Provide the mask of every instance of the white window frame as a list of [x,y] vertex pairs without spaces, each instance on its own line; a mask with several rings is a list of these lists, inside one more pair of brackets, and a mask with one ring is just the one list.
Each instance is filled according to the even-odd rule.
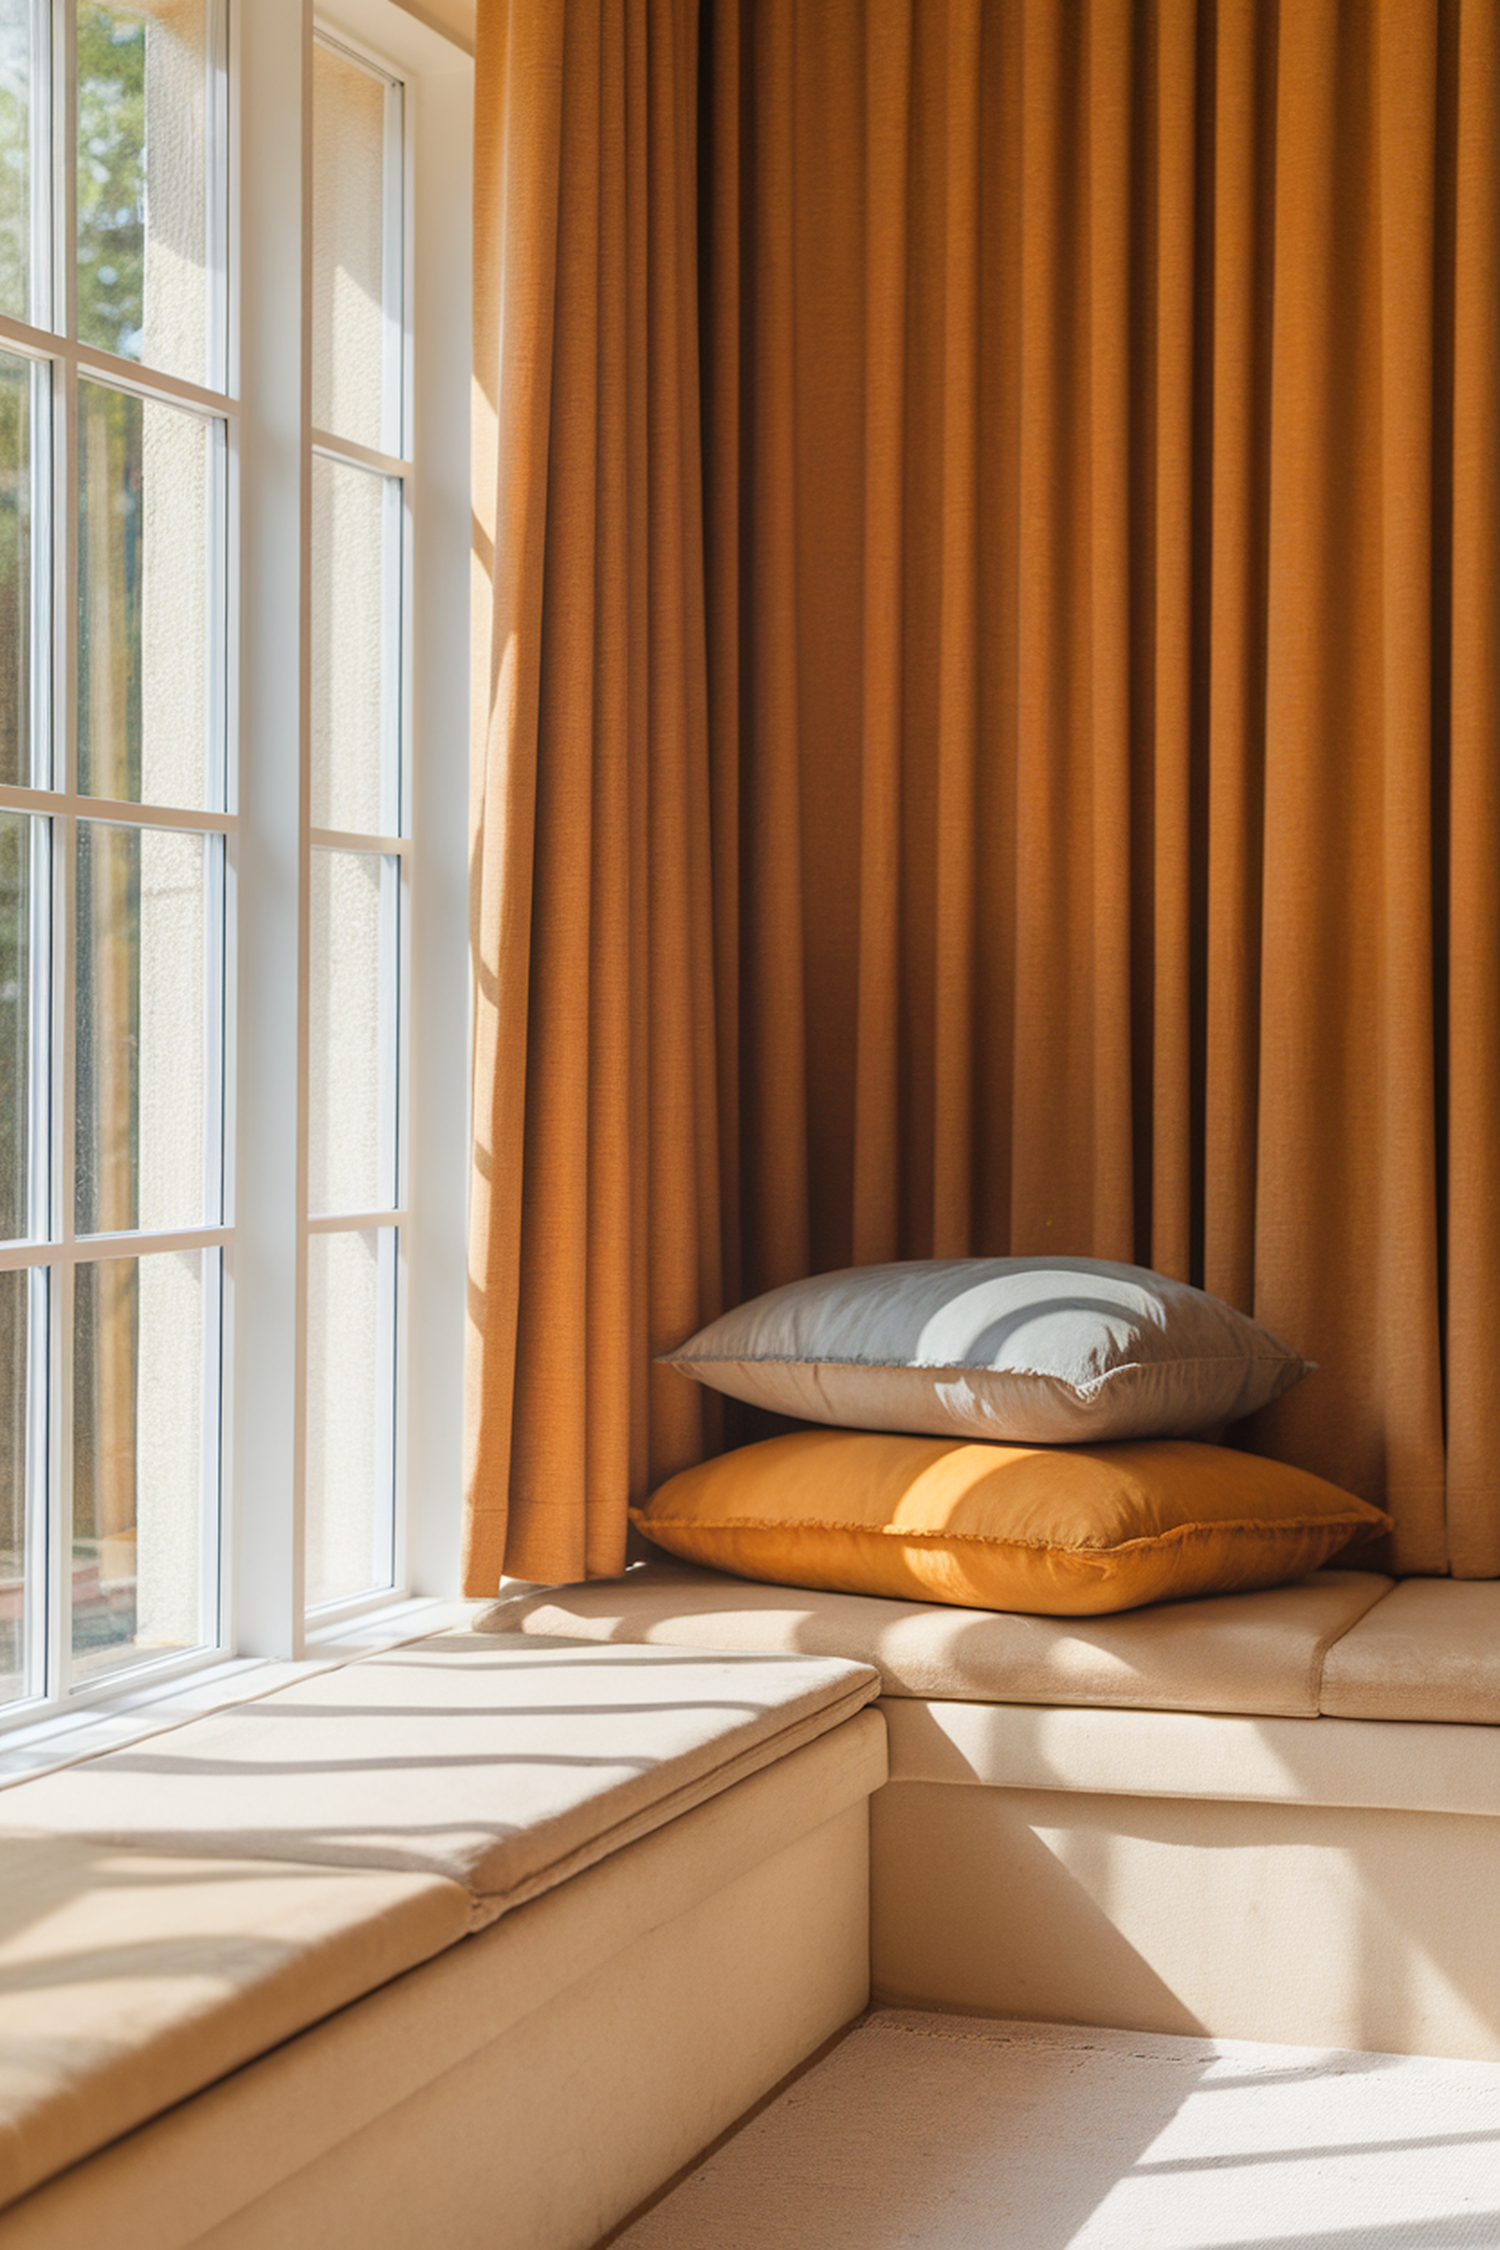
[[[235,1374],[231,1488],[235,1496],[234,1645],[242,1653],[295,1658],[352,1619],[415,1598],[451,1599],[458,1587],[467,1148],[468,373],[472,71],[464,52],[391,0],[253,0],[253,38],[245,37],[246,0],[240,0],[239,95],[243,176],[261,184],[239,207],[241,450],[244,781],[237,852],[241,1027],[234,1097],[238,1239],[232,1282]],[[408,600],[404,605],[408,836],[399,849],[410,909],[405,968],[407,1015],[396,1490],[397,1582],[394,1589],[304,1617],[305,1249],[310,1232],[351,1223],[305,1219],[309,826],[309,654],[306,585],[311,544],[310,255],[310,72],[314,21],[333,38],[405,82],[408,229],[406,233]],[[301,904],[296,926],[297,1058],[289,1056],[286,1017],[267,1005],[272,985],[243,966],[263,938],[278,948],[277,990],[290,982],[292,933],[280,902],[293,886]],[[277,244],[301,240],[300,272],[278,261]],[[294,525],[300,567],[294,582],[284,568]]]
[[[77,168],[67,164],[77,99],[77,59],[69,22],[73,0],[30,0],[33,35],[46,60],[51,102],[34,106],[31,154],[33,311],[56,326],[0,318],[0,349],[46,373],[33,390],[32,734],[51,747],[50,786],[5,786],[0,809],[48,821],[51,842],[33,841],[30,1201],[51,1215],[46,1236],[0,1246],[0,1270],[28,1270],[45,1286],[46,1317],[33,1281],[28,1420],[25,1614],[28,1670],[46,1672],[42,1694],[0,1709],[0,1734],[108,1699],[126,1685],[175,1676],[212,1660],[222,1646],[224,1564],[222,1259],[231,1236],[226,1179],[221,1188],[217,1149],[223,1118],[223,1005],[208,1007],[203,1097],[208,1188],[202,1223],[168,1231],[145,1228],[78,1236],[74,1189],[77,838],[81,823],[190,833],[204,840],[207,986],[225,986],[221,865],[235,832],[233,722],[221,696],[222,736],[205,771],[205,805],[199,810],[79,794],[78,643],[79,387],[90,380],[132,398],[189,411],[203,426],[221,429],[208,481],[215,530],[226,528],[228,471],[239,407],[229,374],[222,285],[228,246],[219,157],[227,155],[225,0],[208,14],[208,205],[205,247],[211,268],[206,380],[201,384],[77,340]],[[131,1656],[97,1679],[74,1680],[69,1555],[73,1499],[74,1280],[80,1266],[180,1250],[219,1253],[220,1308],[205,1302],[205,1338],[219,1334],[202,1373],[205,1497],[218,1502],[217,1520],[201,1520],[200,1644],[159,1658]],[[208,564],[214,606],[228,621],[232,531]],[[225,685],[214,671],[211,698]]]
[[[146,1725],[163,1697],[202,1702],[257,1691],[257,1660],[316,1658],[343,1638],[363,1642],[412,1629],[413,1604],[450,1603],[457,1592],[460,1536],[469,1023],[467,902],[471,59],[425,9],[388,0],[333,0],[315,10],[320,27],[404,80],[407,129],[408,507],[405,694],[410,837],[401,850],[408,890],[403,1335],[398,1402],[396,1586],[306,1621],[304,1613],[305,1287],[310,691],[308,586],[311,536],[311,0],[231,0],[228,461],[230,663],[228,811],[206,821],[226,835],[226,1219],[225,1240],[221,1647],[134,1667],[74,1693],[66,1708],[22,1706],[0,1737],[0,1780]],[[164,396],[175,390],[110,361],[109,376]],[[81,368],[102,356],[68,345]]]

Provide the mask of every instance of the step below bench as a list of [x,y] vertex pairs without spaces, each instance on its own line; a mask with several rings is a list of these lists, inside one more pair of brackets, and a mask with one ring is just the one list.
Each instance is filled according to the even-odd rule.
[[2,2250],[353,2250],[584,2250],[867,2003],[869,1798],[886,1774],[875,1672],[850,1660],[612,1648],[457,1631],[358,1660],[0,1792],[0,2236]]
[[1500,1585],[1326,1570],[1286,1588],[1085,1620],[998,1614],[757,1585],[662,1560],[615,1581],[519,1595],[483,1616],[485,1627],[618,1644],[771,1650],[865,1661],[881,1671],[891,1779],[872,1804],[873,1991],[881,2002],[1147,2030],[1457,2057],[1500,2057]]

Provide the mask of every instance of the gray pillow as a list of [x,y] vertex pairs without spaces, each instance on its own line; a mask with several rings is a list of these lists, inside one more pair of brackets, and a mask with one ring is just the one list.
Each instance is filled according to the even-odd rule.
[[1139,1267],[1081,1258],[919,1260],[851,1269],[790,1283],[721,1316],[663,1359],[711,1387],[781,1414],[846,1428],[952,1435],[1019,1443],[1056,1444],[1189,1436],[1240,1418],[1282,1394],[1313,1368],[1266,1329],[1205,1292]]

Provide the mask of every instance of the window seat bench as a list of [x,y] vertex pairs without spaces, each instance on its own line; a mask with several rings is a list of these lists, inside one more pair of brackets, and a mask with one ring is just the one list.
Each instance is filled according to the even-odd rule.
[[1286,1588],[1091,1619],[1048,1619],[786,1589],[653,1560],[616,1581],[518,1595],[483,1616],[486,1628],[621,1643],[841,1656],[879,1669],[891,1776],[872,1804],[872,1989],[884,2003],[1167,2032],[1492,2060],[1500,2049],[1500,1585],[1326,1570]]
[[851,1660],[612,1648],[459,1630],[363,1658],[0,1793],[0,2242],[6,2250],[179,2250],[336,2250],[338,2246],[583,2250],[863,2007],[868,1995],[868,1799],[886,1773],[875,1671]]
[[0,2250],[354,2250],[586,2250],[874,1997],[894,2003],[1170,2032],[1490,2059],[1500,2054],[1500,1587],[1327,1571],[1278,1591],[1089,1620],[1051,1620],[774,1589],[661,1562],[609,1582],[514,1595],[462,1629],[354,1661],[0,1792]]

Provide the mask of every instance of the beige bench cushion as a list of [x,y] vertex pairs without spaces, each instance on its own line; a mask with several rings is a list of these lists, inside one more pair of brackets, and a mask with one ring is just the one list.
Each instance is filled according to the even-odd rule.
[[1404,1581],[1330,1650],[1324,1672],[1322,1710],[1330,1716],[1385,1720],[1493,1724],[1500,1721],[1500,1582],[1415,1578]]
[[[176,2250],[225,2238],[263,2250],[287,2250],[290,2241],[336,2250],[381,2243],[409,2250],[501,2250],[594,2239],[623,2206],[592,2208],[593,2224],[575,2230],[572,2216],[624,2180],[632,2205],[862,2004],[868,1985],[868,1798],[886,1779],[884,1719],[870,1709],[275,2050],[39,2190],[0,2221],[5,2250]],[[522,2112],[545,2121],[529,2146]],[[691,2096],[681,2099],[682,2070],[695,2074]]]
[[481,1625],[518,1634],[732,1650],[759,1649],[858,1659],[878,1667],[886,1695],[962,1701],[1104,1706],[1315,1717],[1328,1648],[1389,1592],[1392,1581],[1372,1573],[1326,1571],[1273,1591],[1181,1602],[1099,1619],[1049,1618],[767,1586],[676,1564],[651,1562],[622,1578],[515,1597],[483,1615]]
[[470,1901],[461,1887],[429,1874],[330,1871],[306,1866],[136,1854],[64,1837],[13,1832],[0,1836],[0,2203],[8,2203],[41,2181],[244,2063],[451,1945],[467,1931]]
[[866,1664],[769,1655],[725,1655],[595,1647],[459,1631],[409,1644],[190,1723],[146,1742],[0,1792],[0,1828],[48,1829],[141,1848],[405,1870],[449,1878],[470,1892],[475,1928],[836,1725],[877,1695],[878,1677]]

